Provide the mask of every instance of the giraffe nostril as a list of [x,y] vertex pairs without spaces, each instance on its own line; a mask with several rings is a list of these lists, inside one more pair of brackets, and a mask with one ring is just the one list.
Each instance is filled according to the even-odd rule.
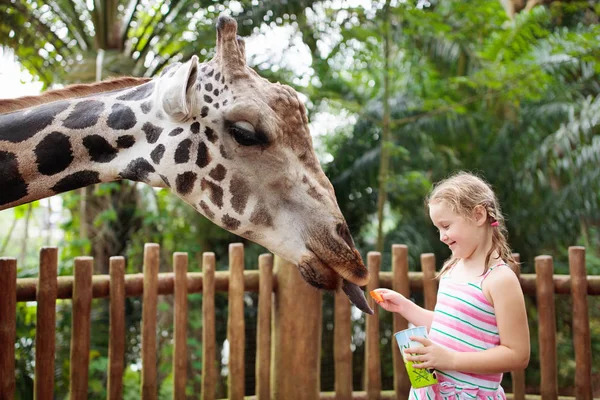
[[344,223],[339,223],[336,227],[336,231],[339,236],[347,243],[350,248],[355,248],[354,243],[352,237],[348,228],[346,224]]

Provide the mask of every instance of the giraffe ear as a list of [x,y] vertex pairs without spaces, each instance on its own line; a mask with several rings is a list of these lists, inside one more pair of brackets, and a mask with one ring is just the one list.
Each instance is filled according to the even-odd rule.
[[173,71],[170,71],[160,78],[165,82],[161,82],[160,99],[163,108],[166,114],[174,120],[178,122],[182,122],[192,117],[193,111],[195,107],[197,99],[195,92],[195,86],[198,70],[198,58],[194,55],[189,61],[181,65]]

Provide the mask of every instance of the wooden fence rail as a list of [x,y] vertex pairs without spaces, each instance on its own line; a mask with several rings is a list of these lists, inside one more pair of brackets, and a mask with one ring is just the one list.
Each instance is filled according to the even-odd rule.
[[[40,278],[16,279],[17,265],[14,259],[0,258],[0,394],[0,400],[13,399],[15,391],[16,302],[37,300],[35,399],[52,399],[54,395],[54,375],[56,299],[71,298],[73,307],[70,370],[70,399],[87,399],[92,298],[110,297],[109,353],[107,399],[122,399],[125,344],[125,297],[143,295],[141,361],[141,398],[157,399],[156,338],[158,295],[170,294],[174,296],[173,399],[184,399],[187,374],[187,297],[189,293],[203,292],[202,399],[215,399],[216,376],[215,292],[228,292],[229,306],[227,337],[230,345],[228,387],[228,399],[242,399],[245,391],[245,349],[244,292],[258,292],[256,379],[255,398],[260,400],[277,399],[406,399],[410,385],[395,340],[390,340],[394,370],[394,392],[382,389],[378,306],[374,316],[366,318],[364,392],[355,392],[352,384],[351,307],[343,292],[335,295],[334,332],[335,394],[320,393],[320,372],[322,308],[322,295],[302,281],[296,268],[277,257],[262,254],[258,260],[259,271],[244,271],[244,250],[241,244],[229,245],[229,272],[215,272],[216,259],[213,253],[203,253],[201,273],[189,273],[187,253],[173,254],[173,273],[159,273],[159,246],[147,243],[144,250],[143,274],[125,275],[124,257],[110,257],[109,276],[92,276],[93,258],[76,257],[73,277],[57,277],[57,248],[43,248],[40,253]],[[554,275],[552,257],[538,256],[535,260],[535,274],[520,274],[520,281],[524,292],[537,298],[542,399],[558,399],[555,294],[570,294],[573,299],[573,337],[576,361],[574,384],[576,399],[592,399],[590,326],[588,318],[588,295],[600,295],[600,276],[586,276],[584,247],[570,247],[569,252],[570,275]],[[367,266],[372,275],[367,291],[377,287],[391,288],[410,298],[411,292],[423,291],[425,308],[433,309],[436,301],[435,259],[431,253],[421,255],[421,272],[408,272],[408,248],[395,244],[392,248],[392,272],[381,272],[381,254],[371,251],[367,257]],[[524,371],[513,371],[512,399],[526,399]],[[408,322],[398,315],[393,315],[393,331],[405,329]]]

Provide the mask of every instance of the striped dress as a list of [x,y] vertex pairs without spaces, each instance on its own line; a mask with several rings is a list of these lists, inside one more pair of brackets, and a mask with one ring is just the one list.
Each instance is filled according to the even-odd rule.
[[[430,340],[439,345],[455,351],[466,352],[482,351],[499,345],[500,341],[494,308],[486,299],[482,290],[482,284],[484,280],[494,268],[507,265],[500,263],[490,268],[476,283],[459,282],[451,278],[452,269],[442,276],[439,286],[437,302],[431,327],[428,335]],[[503,373],[489,375],[437,370],[438,384],[418,389],[411,389],[409,400],[435,399],[446,400],[479,399],[506,399],[504,391],[500,384],[502,379]]]

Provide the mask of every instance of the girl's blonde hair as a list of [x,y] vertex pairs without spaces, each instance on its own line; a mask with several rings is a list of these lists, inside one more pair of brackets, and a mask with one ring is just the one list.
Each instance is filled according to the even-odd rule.
[[[433,202],[443,202],[449,206],[453,212],[467,218],[472,218],[474,209],[478,206],[482,206],[487,213],[487,221],[492,231],[492,246],[486,257],[484,274],[488,271],[490,258],[495,250],[499,254],[500,259],[508,263],[509,267],[515,271],[518,265],[507,242],[507,232],[504,219],[496,196],[489,184],[479,177],[468,172],[460,172],[435,184],[426,200],[426,206]],[[457,263],[458,259],[452,256],[444,263],[440,276]],[[491,226],[497,221],[497,226]]]

